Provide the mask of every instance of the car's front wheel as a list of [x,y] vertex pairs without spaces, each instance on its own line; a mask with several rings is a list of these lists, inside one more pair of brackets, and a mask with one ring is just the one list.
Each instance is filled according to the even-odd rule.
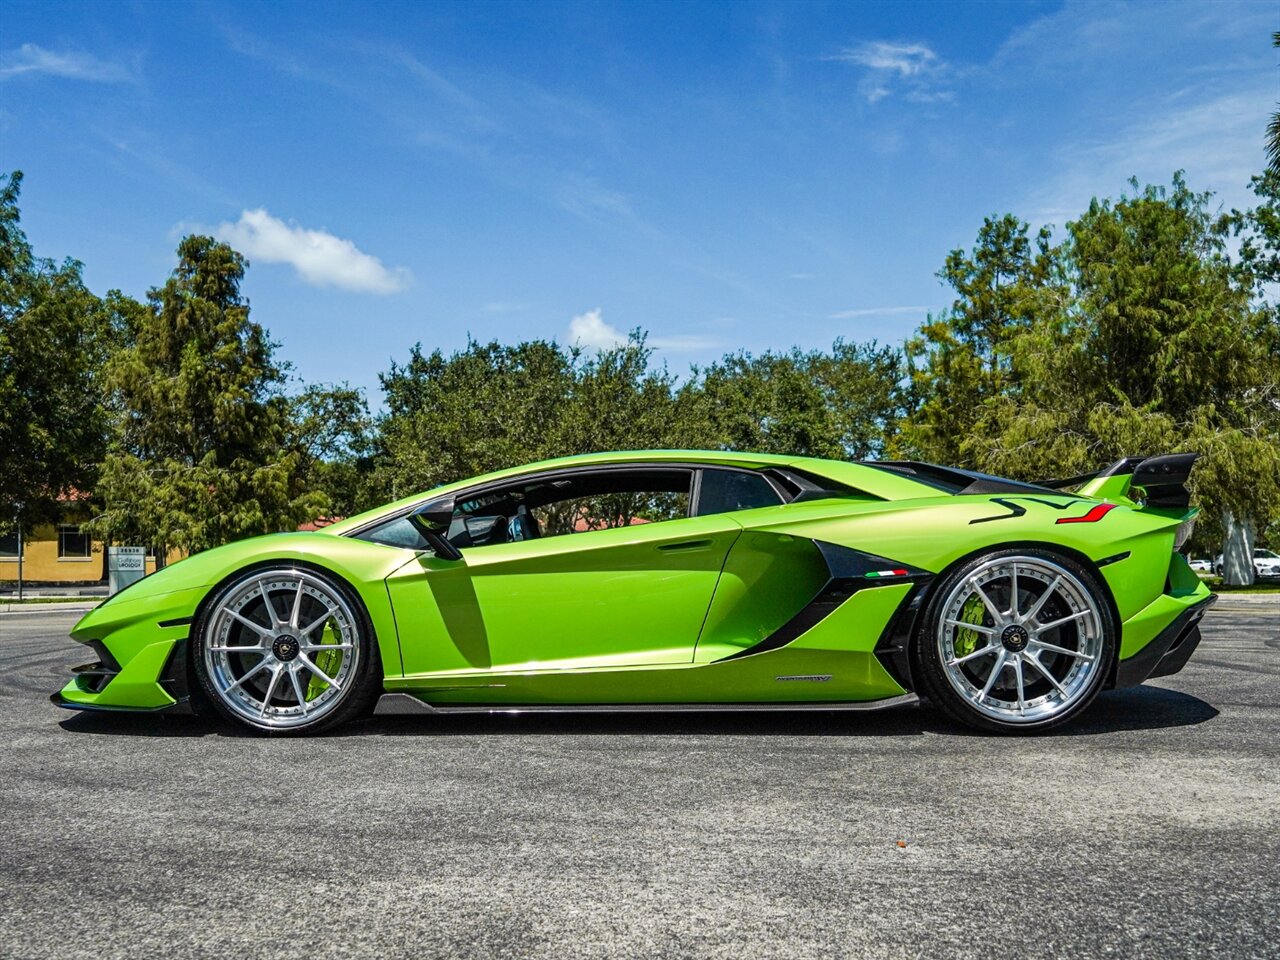
[[381,669],[371,627],[361,605],[344,583],[313,569],[280,566],[250,570],[224,585],[202,609],[192,628],[193,667],[202,692],[221,715],[244,727],[267,734],[295,734],[316,731],[365,714],[380,691]]
[[1075,559],[1045,550],[1028,548],[992,551],[969,560],[947,575],[934,593],[916,640],[916,660],[928,697],[952,717],[977,728],[1007,732],[1041,730],[1060,725],[1083,711],[1100,691],[1115,655],[1115,622],[1098,577]]

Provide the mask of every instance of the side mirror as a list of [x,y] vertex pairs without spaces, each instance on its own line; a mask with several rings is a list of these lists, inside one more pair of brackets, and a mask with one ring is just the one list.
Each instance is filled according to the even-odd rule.
[[454,497],[433,500],[421,505],[407,517],[432,548],[438,558],[445,560],[455,561],[463,559],[461,553],[447,538],[448,531],[452,523],[455,505]]

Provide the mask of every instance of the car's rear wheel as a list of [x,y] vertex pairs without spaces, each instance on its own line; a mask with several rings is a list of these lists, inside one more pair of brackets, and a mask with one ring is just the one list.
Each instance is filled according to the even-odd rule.
[[934,594],[916,641],[916,658],[928,697],[951,716],[977,728],[1007,732],[1041,730],[1060,725],[1086,709],[1102,687],[1115,655],[1115,622],[1098,577],[1077,560],[1042,549],[996,550],[971,559],[945,577]]
[[313,569],[283,566],[250,570],[223,586],[202,610],[193,626],[193,664],[201,690],[221,715],[256,732],[275,734],[310,733],[362,715],[379,693],[380,663],[371,628],[360,604],[344,584]]

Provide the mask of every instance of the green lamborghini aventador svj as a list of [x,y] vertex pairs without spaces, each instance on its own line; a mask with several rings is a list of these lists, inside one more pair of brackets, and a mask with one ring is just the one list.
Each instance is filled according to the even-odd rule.
[[371,713],[382,697],[424,713],[607,710],[871,710],[926,698],[953,719],[992,731],[1037,731],[1063,723],[1086,709],[1100,690],[1178,672],[1199,642],[1198,623],[1213,598],[1180,553],[1196,517],[1184,485],[1195,454],[1125,459],[1093,475],[1034,485],[918,462],[855,462],[707,451],[601,453],[538,463],[450,484],[313,532],[269,535],[200,553],[139,581],[82,618],[71,636],[93,649],[98,661],[80,668],[53,700],[70,709],[215,712],[249,729],[275,735],[313,732]]

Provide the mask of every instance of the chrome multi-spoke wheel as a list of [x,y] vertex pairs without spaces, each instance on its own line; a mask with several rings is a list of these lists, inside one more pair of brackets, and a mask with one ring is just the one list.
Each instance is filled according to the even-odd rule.
[[358,680],[362,653],[359,618],[342,591],[326,579],[305,569],[255,570],[226,588],[201,620],[199,655],[207,690],[230,716],[259,729],[278,730],[316,726],[340,709]]
[[943,592],[935,602],[936,619],[931,640],[937,668],[949,689],[941,692],[959,700],[971,720],[985,721],[984,726],[1013,727],[1048,726],[1092,700],[1110,663],[1109,613],[1086,573],[1073,561],[1049,555],[1015,553],[1011,551],[973,561],[942,585]]

